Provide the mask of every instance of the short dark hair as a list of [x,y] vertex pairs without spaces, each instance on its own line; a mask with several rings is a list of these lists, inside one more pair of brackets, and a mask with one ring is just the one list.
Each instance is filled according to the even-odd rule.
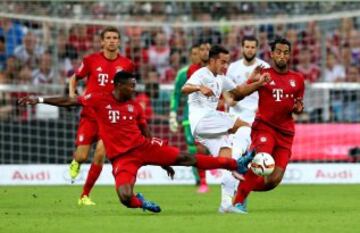
[[199,45],[197,46],[199,47],[203,44],[211,44],[211,40],[207,38],[202,37],[198,39],[195,44]]
[[191,46],[189,51],[191,51],[195,48],[199,48],[200,46],[200,44],[196,43]]
[[114,84],[121,84],[119,83],[123,84],[125,83],[130,79],[135,78],[135,76],[131,73],[124,71],[120,71],[116,73],[114,77]]
[[107,27],[101,31],[100,35],[101,39],[104,39],[105,33],[108,32],[113,32],[117,33],[119,38],[120,38],[120,31],[118,30],[119,29],[113,26],[109,26]]
[[269,43],[271,50],[272,51],[274,51],[276,46],[276,44],[283,44],[288,45],[290,52],[291,50],[291,45],[290,41],[289,41],[285,38],[281,37],[277,37],[274,39],[275,40]]
[[210,50],[209,53],[209,59],[213,58],[217,58],[221,53],[225,54],[229,54],[229,51],[227,49],[220,45],[213,45]]
[[247,35],[243,37],[241,41],[241,45],[244,46],[246,40],[247,41],[254,41],[256,42],[256,46],[258,46],[259,43],[257,38],[255,36],[251,35]]

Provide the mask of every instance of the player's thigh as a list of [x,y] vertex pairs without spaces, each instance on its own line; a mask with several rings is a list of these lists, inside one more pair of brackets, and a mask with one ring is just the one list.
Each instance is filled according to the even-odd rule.
[[123,155],[118,158],[114,161],[112,161],[112,172],[115,179],[115,182],[116,189],[117,191],[120,186],[127,184],[131,184],[131,185],[135,184],[136,180],[136,177],[138,169],[142,166],[142,162],[136,154],[128,153],[130,154]]
[[77,146],[84,145],[90,145],[98,140],[98,127],[96,121],[93,120],[86,117],[84,117],[80,119],[77,132],[76,143]]
[[233,128],[237,118],[231,117],[231,115],[224,112],[217,111],[213,111],[203,117],[199,122],[196,127],[194,134],[201,137],[207,137],[217,135],[221,135],[228,134],[228,130],[232,128]]
[[274,149],[274,150],[272,155],[275,161],[275,166],[278,167],[283,168],[281,169],[285,170],[289,162],[291,155],[291,149],[280,146],[276,146]]
[[162,140],[157,138],[152,138],[151,140],[147,140],[139,149],[141,153],[141,159],[143,163],[143,165],[154,165],[165,166],[174,165],[180,153],[179,149],[175,147],[169,146]]
[[273,155],[273,151],[275,146],[275,136],[273,132],[262,129],[253,129],[251,133],[251,141],[252,139],[251,147],[253,150],[254,148],[257,153],[261,152],[265,152],[271,154],[269,155]]
[[231,151],[232,145],[232,140],[230,136],[228,135],[219,135],[219,136],[208,138],[203,138],[199,137],[199,143],[200,143],[205,146],[210,153],[212,155],[216,157],[217,156],[219,156],[221,150],[224,150],[229,151],[226,149],[230,149]]
[[249,127],[240,127],[236,132],[235,134],[232,134],[232,145],[233,143],[232,149],[233,149],[232,153],[234,158],[237,158],[241,156],[247,150],[248,150],[251,144],[251,136],[250,138],[251,132],[251,128]]

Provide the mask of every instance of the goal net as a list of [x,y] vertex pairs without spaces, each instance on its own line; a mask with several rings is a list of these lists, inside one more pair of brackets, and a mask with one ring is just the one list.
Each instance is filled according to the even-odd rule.
[[[66,94],[67,81],[79,65],[84,55],[100,50],[99,33],[104,26],[117,26],[121,32],[121,52],[135,62],[137,80],[141,83],[138,93],[146,97],[139,100],[147,104],[151,129],[154,136],[169,139],[171,144],[186,150],[182,129],[175,133],[170,132],[168,119],[170,103],[177,71],[189,63],[188,54],[190,46],[202,39],[223,45],[230,50],[232,61],[241,58],[241,38],[246,35],[255,35],[259,41],[258,56],[269,62],[269,49],[268,42],[278,35],[286,37],[292,44],[291,68],[305,74],[306,82],[305,113],[296,118],[296,133],[292,158],[292,162],[355,162],[360,160],[360,2],[280,2],[188,1],[141,2],[137,1],[83,1],[0,1],[0,164],[55,163],[67,163],[72,157],[79,113],[79,108],[60,109],[43,105],[32,107],[21,107],[16,104],[16,99],[29,94],[54,95]],[[181,103],[178,114],[180,123],[182,107]]]

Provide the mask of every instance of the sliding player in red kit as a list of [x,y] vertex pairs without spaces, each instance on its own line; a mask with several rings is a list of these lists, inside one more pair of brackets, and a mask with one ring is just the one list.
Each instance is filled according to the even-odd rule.
[[[114,27],[107,27],[100,33],[102,51],[91,54],[85,57],[80,67],[74,75],[70,78],[69,87],[69,97],[76,97],[76,88],[78,80],[82,79],[86,79],[86,85],[85,94],[102,92],[111,93],[113,89],[113,78],[116,72],[123,70],[129,72],[133,72],[133,63],[128,59],[119,54],[120,37],[120,33],[118,29]],[[105,152],[102,140],[99,140],[98,129],[95,118],[95,114],[92,109],[85,106],[82,110],[77,132],[76,147],[69,171],[72,181],[78,176],[81,164],[87,160],[92,144],[97,143],[92,164],[91,164],[78,204],[81,205],[96,205],[89,197],[91,189],[92,189],[102,170],[105,154]]]
[[111,93],[105,92],[99,93],[91,93],[78,98],[60,97],[45,98],[41,97],[25,97],[19,100],[19,104],[24,105],[28,104],[33,105],[40,103],[64,107],[80,105],[88,107],[96,112],[96,119],[99,129],[99,134],[104,143],[107,157],[112,164],[116,187],[116,191],[121,202],[129,208],[140,208],[154,212],[160,212],[161,210],[159,206],[151,201],[145,200],[144,196],[140,194],[135,195],[133,190],[135,185],[137,172],[140,167],[146,165],[156,165],[163,166],[170,176],[174,176],[174,170],[168,166],[172,165],[185,166],[195,166],[202,169],[212,169],[221,168],[230,170],[234,170],[243,175],[247,170],[247,166],[253,156],[244,156],[237,160],[226,158],[208,156],[200,154],[192,155],[185,152],[180,152],[178,148],[165,145],[161,140],[151,140],[145,117],[141,106],[132,99],[135,89],[135,80],[131,74],[126,72],[118,72],[114,78],[114,91]]
[[252,128],[251,136],[252,142],[251,147],[256,153],[265,152],[273,156],[275,163],[275,168],[272,174],[265,177],[257,176],[249,169],[245,175],[245,181],[240,181],[234,202],[234,206],[238,209],[238,213],[247,213],[246,199],[251,191],[267,191],[276,187],[282,180],[287,165],[291,156],[292,150],[291,151],[295,130],[292,114],[300,114],[304,108],[302,100],[304,93],[304,79],[302,74],[289,70],[288,63],[291,51],[291,45],[289,41],[283,38],[278,38],[270,44],[271,48],[271,57],[273,61],[272,67],[265,69],[257,68],[258,71],[262,73],[266,72],[270,74],[270,81],[258,89],[259,97],[259,104],[257,113]]

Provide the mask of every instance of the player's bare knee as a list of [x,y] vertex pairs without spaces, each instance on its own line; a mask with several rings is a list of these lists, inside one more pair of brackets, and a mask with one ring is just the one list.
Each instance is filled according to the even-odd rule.
[[117,191],[119,199],[120,199],[121,203],[125,205],[126,206],[128,206],[131,198],[133,194],[132,191],[126,188],[119,187]]

